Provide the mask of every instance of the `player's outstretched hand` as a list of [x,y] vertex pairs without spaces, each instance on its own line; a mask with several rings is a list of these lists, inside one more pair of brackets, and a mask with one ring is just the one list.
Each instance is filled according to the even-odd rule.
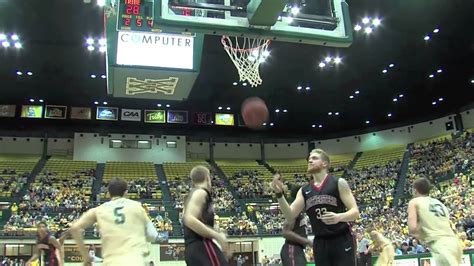
[[277,174],[274,174],[273,179],[271,185],[271,186],[275,193],[279,193],[283,192],[283,184],[281,175],[279,173],[275,173]]
[[339,223],[341,220],[341,218],[339,214],[332,212],[327,212],[321,216],[321,219],[325,224],[330,225]]

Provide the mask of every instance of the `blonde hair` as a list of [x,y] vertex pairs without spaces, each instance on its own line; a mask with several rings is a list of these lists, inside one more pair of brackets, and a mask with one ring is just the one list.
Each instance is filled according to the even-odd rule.
[[197,165],[199,166],[196,166],[191,170],[190,175],[191,180],[194,184],[198,184],[203,182],[207,180],[206,179],[210,174],[210,172],[208,168],[202,165]]
[[327,162],[328,165],[328,169],[330,164],[330,159],[328,155],[324,150],[320,149],[314,149],[309,153],[311,154],[315,153],[319,154],[322,160]]

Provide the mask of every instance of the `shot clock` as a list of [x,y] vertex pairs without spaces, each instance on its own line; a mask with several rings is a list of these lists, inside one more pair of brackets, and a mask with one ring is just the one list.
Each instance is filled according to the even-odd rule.
[[150,0],[120,0],[118,9],[117,24],[117,30],[149,31],[153,28],[154,14],[154,1]]

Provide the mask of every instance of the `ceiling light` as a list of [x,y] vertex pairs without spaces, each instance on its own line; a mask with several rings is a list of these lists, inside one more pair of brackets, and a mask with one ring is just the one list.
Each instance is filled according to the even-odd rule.
[[342,59],[340,57],[336,57],[335,59],[334,57],[334,63],[337,64],[341,63]]
[[170,104],[168,104],[164,105],[168,108],[170,108]]
[[354,28],[355,31],[360,31],[362,28],[358,23]]
[[0,41],[6,40],[7,36],[3,33],[0,33]]
[[364,24],[368,24],[370,22],[370,18],[366,17],[365,16],[362,20],[363,25]]
[[281,111],[278,109],[276,109],[275,112],[278,113]]
[[97,105],[100,103],[98,101],[94,101],[94,104]]
[[399,99],[395,98],[394,97],[393,102],[397,102],[398,100]]
[[383,69],[382,73],[387,73],[389,71],[387,69]]
[[352,95],[350,95],[349,98],[352,99],[355,97]]
[[293,15],[297,15],[300,11],[300,8],[296,6],[295,6],[291,8],[291,12]]
[[403,98],[404,96],[405,95],[401,94],[400,93],[399,98]]
[[322,68],[326,66],[327,65],[323,62],[320,62],[319,65],[320,68]]
[[289,111],[286,109],[284,109],[283,112],[286,113]]
[[308,90],[312,89],[308,86],[304,89]]
[[33,99],[29,99],[29,101],[33,103],[34,102],[36,101]]
[[106,39],[105,38],[101,38],[99,41],[99,45],[104,46],[106,45]]
[[322,128],[323,126],[321,124],[317,127]]
[[18,71],[15,73],[19,76],[23,75],[24,74],[20,71]]
[[368,120],[366,120],[365,123],[368,124],[371,122]]
[[438,101],[440,101],[440,102],[444,100],[443,98],[439,98]]
[[438,68],[437,73],[442,73],[444,71],[441,69],[439,69]]
[[12,35],[11,36],[11,40],[15,41],[19,40],[19,39],[18,35],[14,34]]
[[14,47],[18,49],[21,49],[22,48],[22,44],[19,42],[15,42]]
[[270,123],[270,126],[273,126],[274,124],[275,123]]
[[291,17],[287,17],[287,21],[289,25],[290,24],[293,22],[293,18]]
[[391,117],[392,115],[390,112],[388,115],[387,113],[387,117]]
[[107,51],[105,50],[107,50],[105,46],[101,46],[100,48],[99,46],[99,52],[103,53]]
[[103,79],[107,78],[106,77],[105,73],[104,75],[101,75],[102,80]]
[[389,63],[389,67],[392,68],[395,66],[392,62],[390,65]]
[[238,82],[233,82],[233,84],[234,86],[238,85]]
[[474,79],[473,79],[469,82],[472,84],[474,84]]
[[86,41],[87,44],[90,45],[94,44],[94,39],[92,38],[88,38]]
[[93,80],[94,79],[97,77],[95,74],[91,74],[90,76]]
[[266,126],[268,124],[265,122],[261,125]]
[[220,105],[218,108],[218,110],[222,110],[223,109]]
[[329,56],[325,58],[325,62],[327,63],[331,62],[332,59],[333,58]]
[[336,112],[335,115],[338,116],[339,114],[339,112]]
[[3,41],[2,44],[3,47],[8,48],[10,45],[11,44],[7,41]]
[[226,110],[230,111],[232,109],[229,107],[227,107]]
[[372,20],[372,24],[375,26],[379,26],[381,24],[381,20],[378,18],[376,18]]
[[162,107],[162,104],[157,104],[158,107]]
[[355,90],[355,94],[358,94],[361,93],[357,90],[356,92]]
[[40,99],[39,102],[42,103],[45,101],[42,99]]
[[301,90],[302,88],[302,86],[298,86],[297,89],[297,90]]
[[105,101],[104,100],[103,104],[106,105],[109,103]]
[[100,6],[104,6],[106,1],[107,0],[97,0],[97,5]]
[[436,105],[437,104],[435,100],[434,102],[433,100],[432,105]]
[[429,77],[429,78],[433,78],[434,76],[434,74],[430,74]]
[[328,115],[332,115],[332,112],[328,112]]
[[90,51],[94,51],[95,49],[95,47],[91,45],[90,45],[86,48]]
[[366,34],[369,34],[373,32],[373,29],[370,27],[366,27],[364,31]]
[[29,70],[26,74],[29,76],[32,76],[34,74],[30,71]]
[[317,126],[313,124],[312,127],[313,128],[315,128]]
[[427,34],[424,38],[425,42],[426,41],[430,40],[430,36],[428,35]]
[[241,84],[244,86],[247,86],[247,83],[245,82]]
[[438,33],[440,31],[439,28],[435,28],[433,31],[433,33]]
[[263,51],[263,56],[266,57],[268,57],[270,55],[270,51],[266,50]]

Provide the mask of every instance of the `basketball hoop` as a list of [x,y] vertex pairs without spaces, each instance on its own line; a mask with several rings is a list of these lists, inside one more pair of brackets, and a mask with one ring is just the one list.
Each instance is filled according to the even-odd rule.
[[222,35],[221,41],[225,50],[233,62],[239,73],[240,81],[248,81],[252,87],[255,87],[262,84],[262,80],[259,73],[259,67],[262,62],[264,62],[269,53],[267,49],[271,41],[257,38],[253,39],[246,37],[238,37],[234,37],[234,42],[228,35]]

